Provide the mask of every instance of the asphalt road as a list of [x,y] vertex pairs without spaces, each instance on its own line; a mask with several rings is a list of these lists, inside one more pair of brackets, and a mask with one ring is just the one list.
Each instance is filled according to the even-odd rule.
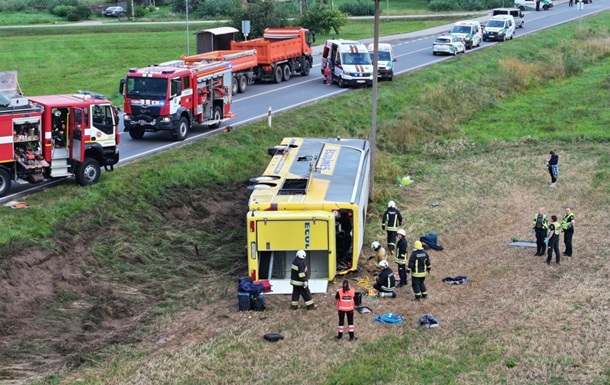
[[[317,45],[314,49],[314,65],[309,76],[305,77],[298,75],[293,76],[289,81],[276,84],[266,83],[250,85],[244,94],[238,94],[233,99],[232,111],[238,115],[234,119],[224,122],[219,129],[211,129],[203,127],[191,130],[185,142],[196,140],[224,132],[228,126],[234,129],[255,121],[267,118],[269,107],[274,115],[286,111],[323,99],[350,92],[350,89],[341,89],[336,86],[324,86],[320,71],[321,47]],[[452,56],[433,56],[431,48],[435,37],[451,29],[451,24],[406,34],[381,37],[380,42],[392,43],[397,61],[395,65],[395,76],[447,60],[453,60]],[[582,10],[575,7],[569,8],[566,3],[556,2],[554,7],[548,11],[526,12],[524,29],[516,29],[515,40],[520,37],[601,12],[610,8],[610,3],[606,0],[596,0],[591,4],[585,4]],[[172,141],[168,133],[146,133],[143,139],[133,140],[128,133],[123,133],[120,146],[121,158],[119,166],[157,152],[167,150],[185,143]],[[36,185],[13,186],[11,194],[1,199],[0,203],[15,199],[24,194],[58,183],[65,183],[65,179]],[[498,42],[482,42],[481,47],[469,50],[466,54],[497,44],[512,44],[508,41],[504,43]],[[485,23],[489,15],[475,19]],[[373,39],[364,39],[364,43],[370,43]],[[107,177],[103,172],[102,178]]]

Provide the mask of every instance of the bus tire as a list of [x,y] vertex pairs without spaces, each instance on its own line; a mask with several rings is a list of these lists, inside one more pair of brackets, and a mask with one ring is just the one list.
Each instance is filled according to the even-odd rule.
[[75,177],[77,182],[82,186],[88,186],[96,183],[99,181],[100,175],[101,170],[98,161],[92,158],[85,158],[84,163],[78,165],[76,169]]
[[218,120],[218,122],[211,125],[210,127],[215,128],[216,128],[220,127],[221,121],[220,123],[220,119],[222,119],[222,111],[220,107],[221,106],[216,105],[213,107],[213,111],[212,120]]
[[239,75],[238,85],[239,83],[239,91],[240,93],[244,93],[246,91],[248,84],[248,80],[246,76],[245,75],[241,75],[240,77]]
[[279,65],[275,67],[274,72],[274,82],[276,83],[280,83],[282,80],[283,75],[282,66],[279,66]]
[[188,135],[189,127],[188,121],[185,117],[181,117],[179,121],[178,127],[176,130],[172,131],[172,137],[174,140],[181,141],[185,140]]
[[289,65],[284,63],[282,71],[283,73],[283,81],[287,81],[290,79],[292,72]]
[[11,187],[11,180],[10,175],[8,171],[2,168],[0,168],[0,197],[6,195],[9,191]]
[[140,126],[135,126],[137,127],[133,127],[129,128],[129,133],[131,138],[136,139],[142,139],[142,138],[144,135],[145,131],[144,127]]

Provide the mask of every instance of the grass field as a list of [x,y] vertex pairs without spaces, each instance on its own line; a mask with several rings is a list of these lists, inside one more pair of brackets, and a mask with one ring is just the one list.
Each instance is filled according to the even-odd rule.
[[[275,117],[273,131],[262,122],[157,155],[104,174],[100,183],[85,189],[68,184],[28,197],[29,210],[2,210],[0,225],[9,230],[0,241],[0,305],[3,311],[0,320],[0,379],[28,378],[35,384],[406,384],[610,384],[609,265],[610,156],[608,126],[610,55],[610,13],[583,20],[583,29],[568,24],[427,68],[381,85],[375,189],[369,212],[365,245],[383,238],[378,221],[388,199],[394,199],[405,216],[410,245],[422,232],[437,232],[445,251],[431,253],[433,271],[427,282],[430,299],[418,305],[409,301],[411,288],[402,288],[396,300],[364,299],[375,315],[392,311],[406,318],[400,327],[376,325],[370,315],[356,314],[357,343],[335,341],[336,316],[332,294],[314,296],[320,307],[314,312],[288,310],[288,296],[268,296],[268,312],[237,313],[236,277],[245,274],[243,216],[246,211],[247,178],[260,174],[269,160],[265,150],[286,135],[368,137],[371,90],[359,90]],[[530,239],[531,216],[542,205],[549,214],[563,215],[565,206],[572,206],[576,216],[575,254],[558,265],[546,266],[533,250],[508,247],[511,238]],[[545,165],[550,148],[559,151],[561,170],[557,189],[550,189]],[[415,321],[424,313],[432,313],[441,321],[441,329],[419,329]],[[473,282],[457,288],[442,283],[442,277],[466,275]],[[270,331],[283,333],[286,339],[273,345],[260,337]],[[413,175],[415,183],[407,188],[395,185],[396,176]],[[363,259],[362,275],[371,276],[371,268]],[[592,97],[588,103],[573,103],[585,93]]]

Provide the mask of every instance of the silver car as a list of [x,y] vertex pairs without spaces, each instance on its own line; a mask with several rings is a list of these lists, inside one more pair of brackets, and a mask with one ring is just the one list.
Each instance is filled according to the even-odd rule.
[[107,8],[106,8],[103,13],[104,16],[109,17],[117,17],[124,16],[125,14],[125,10],[123,7],[117,6],[112,6]]

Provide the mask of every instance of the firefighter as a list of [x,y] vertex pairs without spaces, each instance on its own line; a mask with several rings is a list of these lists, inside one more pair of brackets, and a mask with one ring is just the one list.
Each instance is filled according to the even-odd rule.
[[65,147],[66,145],[66,124],[63,120],[59,126],[54,126],[52,134],[52,139],[54,140],[54,144],[56,148]]
[[419,301],[427,298],[427,291],[425,283],[426,274],[430,272],[431,268],[430,259],[428,255],[423,249],[422,243],[419,241],[415,241],[413,251],[409,259],[408,266],[408,272],[410,272],[412,276],[412,286],[415,296],[414,300]]
[[397,254],[395,258],[395,262],[397,263],[400,280],[398,287],[404,287],[407,283],[407,269],[408,255],[407,257],[408,249],[408,243],[406,237],[406,231],[403,229],[399,229],[397,232],[398,243],[397,244]]
[[374,263],[376,267],[380,267],[380,262],[386,260],[386,250],[382,247],[380,243],[376,241],[372,242],[371,247],[374,251],[374,255],[369,258],[374,258]]
[[299,309],[299,298],[302,296],[308,311],[318,307],[314,303],[308,284],[309,275],[307,266],[305,261],[306,255],[305,250],[298,250],[296,254],[296,258],[293,260],[291,268],[291,278],[290,283],[293,287],[291,305],[292,309]]
[[562,226],[562,231],[564,234],[564,241],[565,247],[564,256],[572,256],[572,239],[574,231],[574,215],[571,211],[571,208],[567,207],[566,210],[566,214],[563,219],[561,226]]
[[337,307],[339,320],[338,329],[338,333],[335,338],[339,340],[342,339],[344,331],[344,324],[345,318],[347,315],[349,337],[351,342],[357,339],[354,334],[355,329],[354,326],[354,312],[355,304],[354,300],[355,296],[355,290],[350,287],[349,280],[345,279],[343,282],[342,287],[337,290],[335,297],[337,303]]
[[395,201],[388,201],[388,207],[384,213],[382,219],[382,230],[387,231],[387,238],[388,250],[390,253],[390,255],[394,255],[394,251],[396,247],[396,240],[398,227],[401,226],[403,218],[400,212],[396,207]]
[[543,256],[546,251],[546,246],[545,241],[547,234],[548,226],[547,217],[544,213],[544,208],[540,207],[537,214],[534,214],[533,225],[533,230],[536,236],[537,250],[535,256]]
[[549,234],[547,239],[548,253],[546,264],[550,265],[551,260],[553,251],[555,251],[556,257],[556,263],[560,265],[559,240],[559,236],[561,229],[561,224],[557,220],[557,216],[553,215],[552,214],[551,218],[553,222],[549,226]]
[[379,263],[379,265],[382,270],[378,276],[376,283],[373,286],[374,289],[380,292],[390,293],[394,293],[395,285],[395,280],[394,273],[389,267],[388,262],[384,260]]

